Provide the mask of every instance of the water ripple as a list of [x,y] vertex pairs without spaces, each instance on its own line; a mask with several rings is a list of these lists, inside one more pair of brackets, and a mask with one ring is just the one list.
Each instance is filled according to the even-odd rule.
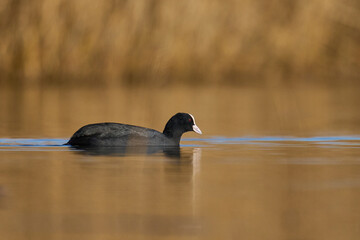
[[[319,144],[317,145],[336,146],[341,146],[356,147],[360,146],[360,136],[325,136],[303,137],[279,136],[250,137],[235,137],[213,136],[215,137],[203,138],[186,138],[182,139],[183,144],[181,146],[185,147],[189,147],[198,146],[196,147],[204,146],[207,144],[215,145],[216,144],[237,144],[241,145],[246,144],[257,144],[273,146],[276,145],[284,145],[290,143],[298,143],[296,142]],[[67,139],[41,139],[19,138],[0,138],[0,147],[56,147],[63,146],[63,144],[67,142]],[[196,144],[192,143],[196,141]]]

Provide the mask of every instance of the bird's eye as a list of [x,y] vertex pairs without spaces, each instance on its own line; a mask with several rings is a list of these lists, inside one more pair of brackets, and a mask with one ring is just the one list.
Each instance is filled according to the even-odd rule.
[[191,122],[191,119],[188,119],[188,122]]

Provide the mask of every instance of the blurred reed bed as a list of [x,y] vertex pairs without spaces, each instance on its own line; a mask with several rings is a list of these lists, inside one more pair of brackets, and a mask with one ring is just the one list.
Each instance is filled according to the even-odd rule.
[[67,0],[0,0],[0,83],[9,83],[23,86],[45,84],[75,85],[79,84],[96,85],[171,85],[179,83],[190,84],[271,84],[298,82],[342,83],[346,80],[352,82],[360,78],[360,2],[355,0],[342,1],[338,0],[273,0],[269,1],[231,0],[224,1],[216,0],[179,1],[169,0],[142,0],[132,1],[120,0],[94,1],[80,0],[75,1]]

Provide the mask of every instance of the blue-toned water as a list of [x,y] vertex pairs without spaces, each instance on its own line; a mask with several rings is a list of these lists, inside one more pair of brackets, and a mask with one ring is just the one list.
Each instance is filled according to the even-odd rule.
[[[182,138],[181,146],[185,147],[190,146],[202,146],[222,144],[234,144],[238,145],[247,144],[263,145],[265,146],[269,144],[275,144],[279,145],[284,144],[288,144],[292,142],[306,142],[323,145],[334,145],[353,146],[357,146],[360,142],[360,136],[327,136],[305,137],[277,136],[255,137],[227,137],[216,136],[209,138]],[[68,141],[68,139],[41,139],[19,138],[12,139],[10,138],[0,138],[0,147],[60,147],[58,146],[67,147],[63,145]],[[200,145],[188,144],[193,142],[199,143]]]

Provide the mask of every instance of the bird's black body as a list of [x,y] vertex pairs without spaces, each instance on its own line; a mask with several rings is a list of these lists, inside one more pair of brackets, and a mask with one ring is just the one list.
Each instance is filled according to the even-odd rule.
[[116,123],[99,123],[95,124],[91,124],[84,126],[74,133],[74,134],[69,141],[68,144],[72,145],[85,146],[115,146],[138,145],[176,145],[176,143],[172,141],[163,134],[155,130],[131,125]]
[[188,131],[195,131],[201,134],[200,129],[196,126],[192,115],[185,113],[178,113],[171,118],[167,123],[163,132],[163,133],[152,129],[136,126],[125,124],[107,122],[103,123],[90,124],[82,127],[77,131],[73,135],[70,139],[67,144],[74,146],[114,147],[121,146],[179,146],[180,141],[182,134]]

